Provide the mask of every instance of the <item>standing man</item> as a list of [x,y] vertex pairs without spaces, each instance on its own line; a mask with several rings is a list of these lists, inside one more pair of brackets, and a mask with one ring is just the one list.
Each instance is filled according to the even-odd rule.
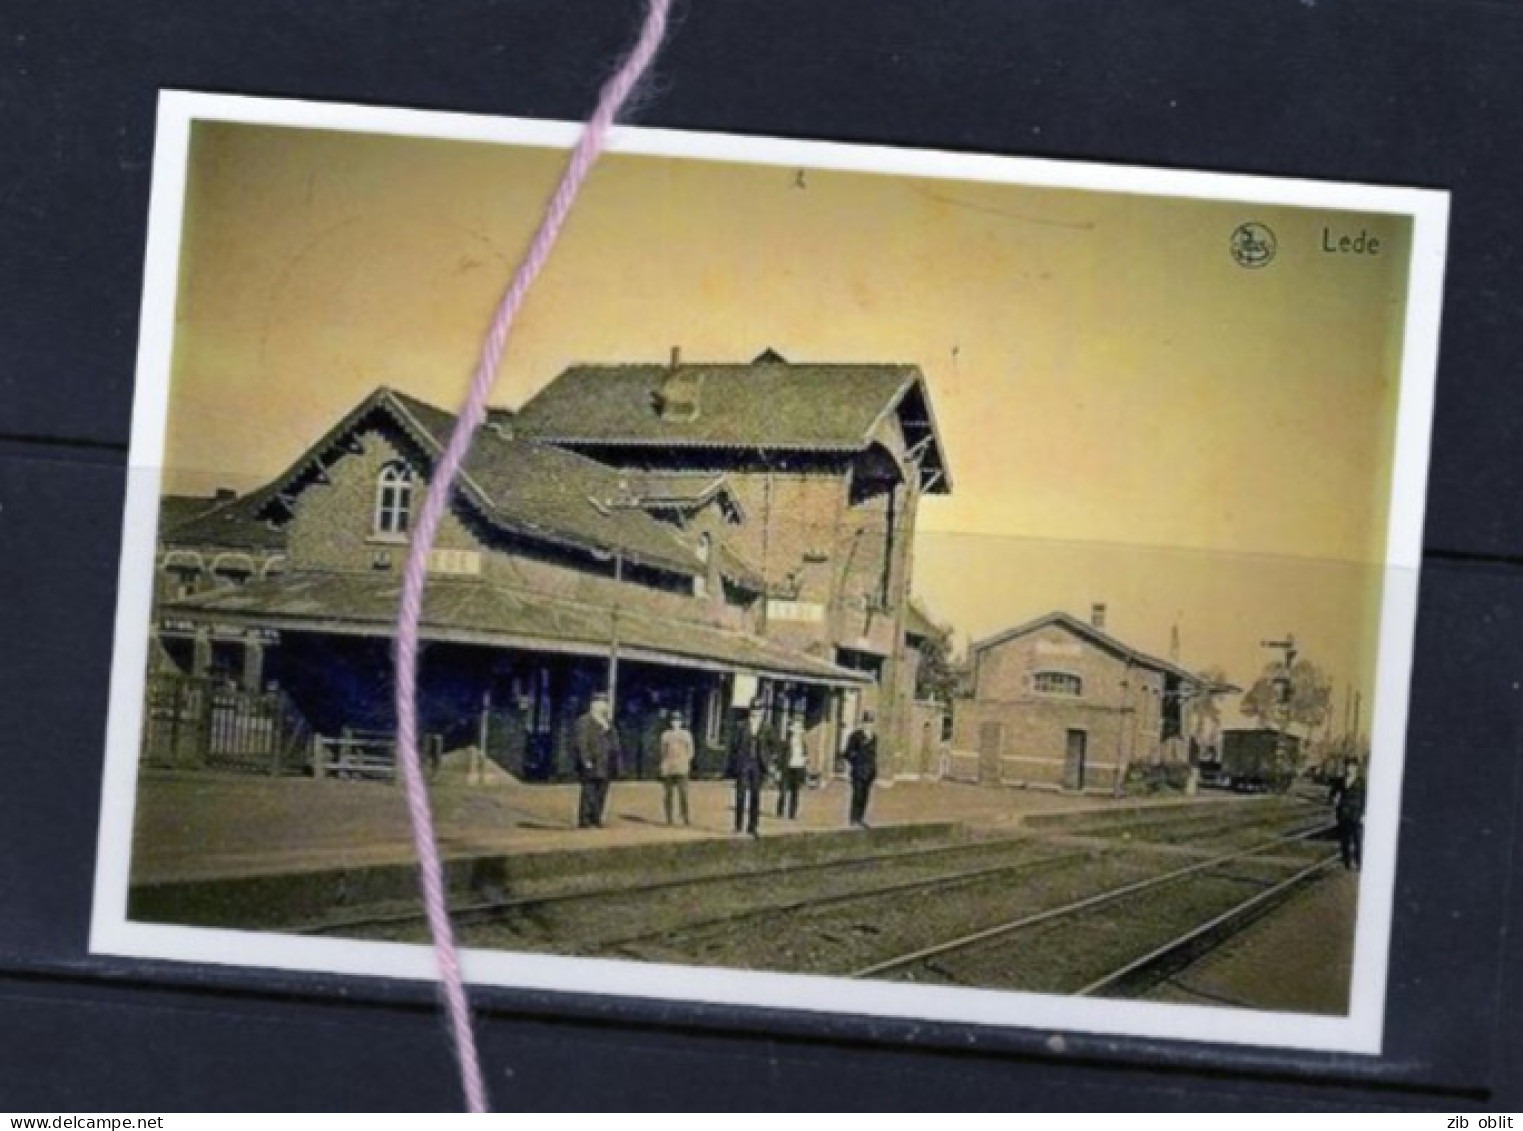
[[619,741],[611,720],[609,698],[606,693],[598,693],[593,696],[588,712],[576,721],[573,739],[575,765],[581,784],[578,817],[578,828],[603,827],[609,784],[619,759]]
[[1342,860],[1345,870],[1359,870],[1362,864],[1362,828],[1366,796],[1365,781],[1358,762],[1350,760],[1347,764],[1343,777],[1333,786],[1330,799],[1333,803]]
[[772,763],[772,741],[764,721],[761,702],[753,702],[732,735],[730,750],[730,768],[735,778],[735,833],[746,831],[753,837],[759,837],[759,822],[761,789]]
[[780,770],[777,818],[797,819],[801,789],[807,777],[808,755],[802,720],[794,719],[788,726]]
[[663,785],[665,819],[669,826],[675,824],[674,798],[680,802],[680,812],[683,825],[690,825],[688,783],[695,752],[693,738],[681,713],[674,710],[670,716],[668,729],[660,736],[659,774]]
[[866,815],[872,787],[877,775],[878,744],[872,713],[864,713],[858,727],[849,738],[844,756],[848,764],[851,789],[850,824],[854,827],[867,828]]

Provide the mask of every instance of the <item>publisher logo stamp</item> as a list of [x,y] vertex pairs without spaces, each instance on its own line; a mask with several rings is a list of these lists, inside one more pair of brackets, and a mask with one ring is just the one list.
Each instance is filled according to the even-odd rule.
[[1261,223],[1248,222],[1240,225],[1233,231],[1230,242],[1230,251],[1233,258],[1240,266],[1250,269],[1263,268],[1274,260],[1277,250],[1277,240],[1271,229]]

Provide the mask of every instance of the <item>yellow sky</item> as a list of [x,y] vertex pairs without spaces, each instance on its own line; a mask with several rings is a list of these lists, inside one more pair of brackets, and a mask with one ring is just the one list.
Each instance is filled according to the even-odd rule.
[[[916,362],[926,373],[957,490],[922,507],[916,586],[936,613],[976,638],[1046,608],[1110,601],[1113,628],[1143,648],[1166,649],[1169,622],[1183,620],[1186,660],[1248,679],[1261,658],[1257,640],[1290,629],[1320,642],[1320,659],[1341,678],[1369,685],[1378,572],[1348,564],[1382,561],[1410,227],[1404,218],[810,171],[788,169],[615,156],[598,166],[519,322],[495,400],[515,407],[572,362],[664,360],[675,344],[689,360],[744,361],[770,345],[792,360]],[[255,485],[277,471],[372,387],[385,382],[450,408],[460,401],[483,328],[564,160],[559,151],[203,123],[193,138],[167,461],[169,490]],[[1259,271],[1240,268],[1228,253],[1230,232],[1246,219],[1269,225],[1279,239],[1276,261]],[[1322,252],[1323,229],[1379,237],[1379,257],[1334,256]]]

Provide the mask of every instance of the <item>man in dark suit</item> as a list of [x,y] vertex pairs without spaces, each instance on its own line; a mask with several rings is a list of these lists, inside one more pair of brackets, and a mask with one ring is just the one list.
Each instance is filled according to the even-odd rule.
[[1346,870],[1359,870],[1362,864],[1362,839],[1366,792],[1364,777],[1358,762],[1351,760],[1346,766],[1343,776],[1335,782],[1330,794],[1336,820],[1342,861]]
[[864,713],[858,727],[849,737],[844,755],[849,767],[849,777],[851,789],[850,822],[853,827],[867,828],[866,815],[872,787],[877,775],[878,763],[878,743],[872,713]]
[[730,770],[735,779],[735,833],[745,831],[754,837],[759,836],[760,797],[763,783],[772,764],[774,743],[765,721],[761,704],[754,701],[732,734],[729,755]]
[[619,739],[611,721],[609,697],[599,692],[593,698],[587,713],[577,720],[573,736],[573,750],[576,770],[581,783],[578,814],[578,828],[602,827],[607,800],[609,783],[617,765],[619,756]]

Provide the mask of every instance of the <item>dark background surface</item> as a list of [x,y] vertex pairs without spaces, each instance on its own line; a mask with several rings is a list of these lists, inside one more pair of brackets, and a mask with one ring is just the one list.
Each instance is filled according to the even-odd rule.
[[[1448,188],[1453,211],[1398,881],[1385,1057],[1342,1057],[902,1024],[503,992],[481,995],[483,1056],[501,1109],[969,1110],[1337,1108],[1523,1109],[1523,956],[1512,874],[1523,853],[1517,834],[1523,619],[1523,411],[1519,204],[1523,194],[1523,8],[1505,4],[1399,0],[880,0],[678,0],[678,17],[638,124]],[[447,1042],[426,987],[91,959],[86,950],[156,92],[167,87],[579,120],[640,17],[636,0],[299,0],[97,3],[8,0],[0,19],[0,763],[0,1111],[448,1109],[459,1103]]]

